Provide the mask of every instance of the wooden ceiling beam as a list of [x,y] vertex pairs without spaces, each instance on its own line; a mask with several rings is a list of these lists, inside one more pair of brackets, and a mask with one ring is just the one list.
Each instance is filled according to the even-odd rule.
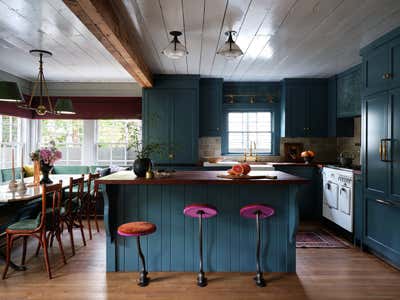
[[121,1],[103,0],[62,0],[67,6],[81,21],[103,45],[110,53],[142,87],[152,87],[153,84],[151,71],[146,64],[141,53],[140,44],[139,40],[135,36],[135,29],[129,16],[129,14]]

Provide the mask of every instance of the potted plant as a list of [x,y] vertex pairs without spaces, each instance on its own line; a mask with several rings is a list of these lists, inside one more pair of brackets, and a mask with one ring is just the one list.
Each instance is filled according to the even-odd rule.
[[54,141],[51,141],[48,147],[43,147],[36,150],[30,154],[30,156],[33,162],[39,162],[40,166],[40,169],[42,173],[42,179],[40,180],[40,184],[49,184],[54,183],[50,180],[49,175],[54,165],[54,163],[62,158],[62,153],[55,146]]
[[137,126],[134,125],[129,127],[129,133],[131,142],[128,145],[128,150],[133,149],[136,154],[136,160],[134,161],[133,168],[134,173],[139,177],[145,177],[147,171],[152,169],[152,160],[149,158],[154,154],[161,155],[163,153],[164,145],[159,143],[151,143],[144,145],[142,144],[140,130]]

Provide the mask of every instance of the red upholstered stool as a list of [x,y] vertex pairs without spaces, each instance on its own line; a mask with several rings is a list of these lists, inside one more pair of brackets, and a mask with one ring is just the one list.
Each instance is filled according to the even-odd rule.
[[183,213],[187,216],[195,218],[198,218],[199,222],[199,251],[200,263],[199,272],[197,278],[197,286],[203,287],[207,285],[207,279],[205,276],[203,269],[203,260],[202,231],[202,218],[210,218],[215,216],[218,214],[218,210],[214,207],[210,205],[206,204],[190,204],[184,208]]
[[142,287],[147,286],[149,282],[149,278],[147,276],[148,273],[146,269],[145,259],[141,249],[140,240],[140,236],[148,235],[156,231],[156,225],[148,222],[132,222],[130,223],[126,223],[118,227],[118,235],[126,237],[136,237],[137,244],[137,248],[142,264],[142,269],[140,273],[140,276],[138,285]]
[[261,238],[260,223],[260,219],[267,218],[271,216],[275,213],[274,209],[268,206],[261,204],[253,204],[244,206],[240,210],[240,215],[243,217],[256,219],[257,240],[256,257],[256,261],[257,271],[255,279],[257,286],[262,287],[266,285],[265,279],[263,278],[263,274],[261,270],[260,261],[260,244]]

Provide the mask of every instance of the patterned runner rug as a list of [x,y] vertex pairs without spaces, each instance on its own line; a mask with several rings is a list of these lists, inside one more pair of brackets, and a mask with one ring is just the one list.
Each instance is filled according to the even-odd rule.
[[298,231],[296,238],[296,248],[349,248],[349,245],[343,242],[324,230],[315,230],[311,231]]

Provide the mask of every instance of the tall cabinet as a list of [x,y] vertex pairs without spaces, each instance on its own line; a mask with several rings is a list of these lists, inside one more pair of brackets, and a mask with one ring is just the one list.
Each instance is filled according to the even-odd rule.
[[155,84],[153,88],[143,89],[143,141],[145,145],[152,143],[157,143],[162,145],[162,151],[153,155],[151,159],[157,164],[188,165],[192,165],[198,162],[199,111],[199,76],[170,76],[159,76],[155,78]]
[[363,172],[364,222],[364,244],[369,250],[400,268],[400,236],[399,232],[400,224],[400,79],[400,46],[400,30],[392,32],[376,41],[361,51],[363,59],[363,93],[362,110],[363,138],[362,144]]

